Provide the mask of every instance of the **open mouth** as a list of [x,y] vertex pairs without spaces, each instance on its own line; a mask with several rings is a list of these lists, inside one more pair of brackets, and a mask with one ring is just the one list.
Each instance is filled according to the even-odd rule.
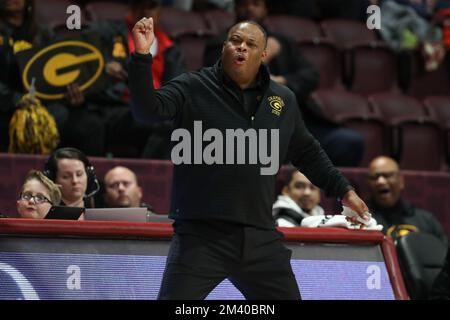
[[245,57],[241,55],[237,56],[235,59],[235,63],[241,65],[246,61]]
[[378,194],[384,196],[389,194],[390,192],[391,191],[387,188],[383,188],[378,190]]

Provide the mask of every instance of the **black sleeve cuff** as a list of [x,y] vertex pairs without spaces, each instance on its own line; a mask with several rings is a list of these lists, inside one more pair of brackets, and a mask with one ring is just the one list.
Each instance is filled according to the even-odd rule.
[[133,60],[135,60],[148,63],[148,62],[152,62],[152,57],[151,53],[145,54],[140,54],[142,53],[133,52],[131,56]]
[[342,193],[337,199],[339,202],[342,201],[342,200],[347,192],[351,191],[355,191],[355,188],[353,186],[349,185],[348,185],[342,189]]

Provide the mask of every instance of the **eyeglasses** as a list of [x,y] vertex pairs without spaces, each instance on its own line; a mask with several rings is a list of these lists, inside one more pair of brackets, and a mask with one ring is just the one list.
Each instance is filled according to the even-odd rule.
[[391,171],[389,172],[381,172],[367,175],[369,176],[367,177],[371,180],[375,181],[379,179],[380,177],[384,177],[385,179],[389,179],[395,177],[398,173],[398,171]]
[[31,201],[32,198],[36,204],[41,204],[47,202],[51,204],[53,203],[47,198],[44,195],[40,194],[32,195],[31,193],[25,192],[26,193],[21,193],[19,197],[20,200]]

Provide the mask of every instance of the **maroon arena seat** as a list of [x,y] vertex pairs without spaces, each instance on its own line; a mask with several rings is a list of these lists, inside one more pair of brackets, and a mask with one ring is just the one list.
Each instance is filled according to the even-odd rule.
[[396,118],[409,116],[417,118],[427,117],[424,107],[419,100],[412,97],[397,93],[380,93],[369,96],[369,101],[374,112],[382,115],[384,119],[389,122]]
[[204,36],[193,34],[184,34],[176,38],[176,41],[180,47],[184,58],[184,61],[188,70],[191,71],[197,70],[203,67],[203,55],[205,48],[207,41],[208,43],[209,38],[208,36]]
[[347,48],[352,47],[358,44],[363,44],[372,42],[377,41],[377,37],[374,31],[367,28],[367,26],[363,23],[349,20],[335,19],[325,20],[320,23],[320,25],[324,33],[325,37],[332,39],[334,42],[342,48]]
[[350,80],[350,91],[366,95],[388,91],[394,92],[399,90],[397,83],[397,59],[395,54],[388,46],[372,45],[367,45],[357,46],[350,50],[346,68],[349,74],[348,77]]
[[162,29],[171,37],[174,38],[186,34],[193,34],[198,35],[213,34],[213,32],[209,26],[207,25],[206,20],[202,14],[197,12],[186,11],[178,9],[171,7],[163,7],[161,14],[160,24]]
[[129,6],[124,4],[107,1],[96,1],[98,2],[93,2],[86,4],[85,9],[88,16],[91,21],[103,19],[111,19],[115,20],[124,19],[129,13]]
[[409,54],[408,65],[409,69],[408,72],[410,76],[406,85],[406,90],[408,94],[420,99],[424,98],[431,95],[448,95],[450,92],[450,54],[448,51],[446,58],[437,70],[428,72],[424,70],[424,61],[419,51]]
[[366,95],[387,91],[399,91],[397,84],[397,71],[396,56],[392,50],[383,42],[378,40],[375,32],[371,30],[363,23],[353,21],[336,19],[322,21],[321,24],[325,37],[331,39],[341,50],[341,58],[343,62],[343,81],[350,90],[354,92]]
[[450,95],[443,95],[441,96],[430,96],[424,99],[424,104],[427,111],[429,115],[433,117],[437,120],[444,126],[450,122]]
[[436,121],[431,117],[426,114],[425,109],[420,102],[412,97],[406,96],[399,94],[391,94],[385,93],[370,96],[369,100],[374,110],[382,115],[390,127],[390,137],[392,145],[391,152],[392,156],[398,160],[402,168],[414,170],[445,170],[443,135]]
[[288,37],[297,42],[321,37],[321,31],[319,26],[312,20],[297,17],[286,15],[275,15],[271,16],[268,16],[265,21],[265,25],[270,32],[277,33]]
[[385,127],[381,119],[378,115],[372,113],[369,107],[368,101],[363,96],[344,91],[328,90],[319,90],[313,93],[313,97],[322,110],[331,120],[335,122],[356,130],[363,136],[365,144],[365,149],[361,165],[365,166],[369,164],[370,160],[379,155],[385,154],[388,148],[387,144]]
[[450,167],[450,95],[445,96],[432,96],[428,97],[424,100],[424,104],[429,115],[436,119],[440,124],[445,133],[445,150],[447,161],[448,166]]
[[235,20],[234,14],[233,14],[226,10],[215,9],[213,10],[208,10],[203,13],[205,19],[207,24],[211,29],[212,32],[216,34],[223,32],[229,28],[234,24]]
[[341,73],[342,69],[338,52],[334,44],[328,41],[314,41],[301,41],[299,44],[299,50],[305,58],[315,66],[320,75],[319,89],[328,89],[339,88],[343,89],[344,87],[341,80]]

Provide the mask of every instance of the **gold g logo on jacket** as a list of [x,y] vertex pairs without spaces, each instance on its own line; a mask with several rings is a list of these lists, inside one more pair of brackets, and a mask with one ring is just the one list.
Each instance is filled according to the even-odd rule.
[[285,104],[284,103],[284,102],[280,96],[269,96],[268,99],[270,106],[272,109],[272,113],[277,115],[279,117]]

